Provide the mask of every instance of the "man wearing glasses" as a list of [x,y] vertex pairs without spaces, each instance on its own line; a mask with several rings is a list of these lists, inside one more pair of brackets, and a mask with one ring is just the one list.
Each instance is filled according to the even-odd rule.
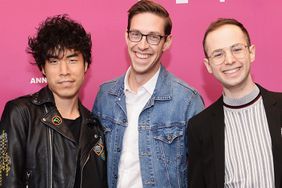
[[109,187],[117,187],[122,188],[126,187],[143,188],[151,187],[160,188],[180,188],[187,187],[187,140],[186,133],[187,123],[190,118],[203,109],[203,103],[200,96],[197,92],[182,81],[176,78],[163,67],[160,60],[163,52],[167,50],[170,46],[172,38],[171,33],[172,24],[168,12],[160,5],[148,0],[140,0],[129,9],[127,32],[125,34],[125,39],[128,47],[128,51],[131,62],[131,66],[127,70],[126,74],[115,80],[102,85],[96,99],[93,109],[94,114],[98,117],[105,128],[106,142],[108,154],[108,179]]
[[241,23],[233,19],[219,19],[211,24],[206,31],[203,42],[205,57],[204,62],[207,69],[222,84],[223,90],[223,95],[212,105],[189,121],[188,139],[189,161],[189,188],[266,188],[282,188],[282,140],[281,136],[282,118],[282,94],[268,91],[254,82],[250,73],[251,64],[255,58],[255,46],[251,44],[250,38],[247,30]]

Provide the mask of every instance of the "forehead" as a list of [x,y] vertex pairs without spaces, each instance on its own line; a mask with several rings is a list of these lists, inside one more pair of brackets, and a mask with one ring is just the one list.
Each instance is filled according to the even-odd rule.
[[165,18],[164,18],[152,13],[140,13],[133,16],[131,21],[130,28],[132,30],[138,30],[144,33],[156,32],[157,33],[164,34],[165,20]]
[[48,56],[61,59],[62,58],[74,55],[78,56],[82,56],[81,52],[77,51],[73,50],[75,49],[69,49],[57,48],[53,50],[51,50],[48,52]]
[[206,38],[206,45],[207,49],[211,50],[228,47],[234,44],[239,43],[246,44],[246,38],[243,32],[240,27],[233,25],[224,25],[209,33]]

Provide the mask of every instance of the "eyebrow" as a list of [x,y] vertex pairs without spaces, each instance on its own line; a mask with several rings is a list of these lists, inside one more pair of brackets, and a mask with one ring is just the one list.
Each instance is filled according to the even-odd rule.
[[140,31],[136,29],[129,30],[132,32],[138,32],[144,35],[151,35],[149,34],[161,35],[162,37],[162,34],[158,32],[154,31],[151,31],[145,34]]
[[74,52],[74,53],[66,56],[66,58],[77,57],[79,54],[76,52]]
[[[80,55],[76,52],[75,52],[71,54],[66,56],[66,58],[70,58],[79,56]],[[50,55],[52,54],[48,55],[48,57],[46,58],[51,59],[52,58],[59,59],[64,58],[62,57],[60,58],[59,55]]]
[[57,57],[59,56],[55,55],[48,54],[47,57],[47,59],[55,58],[59,58]]

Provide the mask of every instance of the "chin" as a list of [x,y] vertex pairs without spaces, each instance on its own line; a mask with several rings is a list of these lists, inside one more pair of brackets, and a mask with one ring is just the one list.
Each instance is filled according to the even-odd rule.
[[61,98],[70,99],[74,98],[77,94],[77,92],[66,92],[62,93],[58,93],[58,96]]

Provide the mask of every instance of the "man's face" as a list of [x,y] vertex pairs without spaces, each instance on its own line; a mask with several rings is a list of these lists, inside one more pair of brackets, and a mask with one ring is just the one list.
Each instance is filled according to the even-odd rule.
[[63,54],[59,54],[46,60],[45,66],[43,68],[42,73],[47,77],[48,86],[54,95],[55,99],[70,99],[74,98],[78,96],[79,90],[83,82],[85,73],[87,69],[87,63],[84,63],[84,59],[81,53],[73,50],[64,50]]
[[[216,79],[220,81],[225,89],[237,88],[243,86],[250,86],[252,82],[250,71],[251,64],[255,58],[255,46],[247,46],[247,42],[246,38],[244,34],[238,26],[232,25],[224,25],[213,31],[209,33],[206,39],[206,47],[209,58],[205,58],[204,62],[208,72],[214,75]],[[221,64],[216,63],[216,57],[220,55],[220,51],[224,52],[223,60]],[[242,49],[245,51],[237,51]],[[244,48],[237,47],[238,45]],[[230,49],[231,46],[233,46],[231,51]]]
[[[141,75],[146,77],[144,78],[151,78],[157,71],[160,65],[160,59],[162,55],[163,51],[169,48],[171,41],[171,36],[161,38],[160,44],[149,44],[147,41],[145,36],[142,37],[141,41],[135,42],[130,41],[128,37],[128,33],[125,34],[126,42],[128,47],[128,51],[131,62],[131,74],[136,75]],[[130,31],[136,31],[141,33],[145,35],[150,34],[154,34],[158,35],[165,36],[164,29],[165,23],[165,19],[154,14],[150,13],[141,13],[136,15],[132,18],[130,27]]]

